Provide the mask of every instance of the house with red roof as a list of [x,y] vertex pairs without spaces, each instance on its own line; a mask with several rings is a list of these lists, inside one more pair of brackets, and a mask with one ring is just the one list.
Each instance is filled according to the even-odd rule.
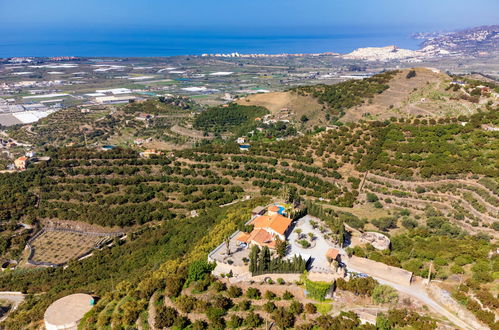
[[278,213],[280,209],[277,205],[273,205],[268,208],[268,212],[263,215],[256,216],[249,224],[253,226],[252,232],[248,233],[240,233],[236,240],[249,245],[267,246],[274,250],[277,238],[283,241],[286,239],[292,220]]
[[20,170],[24,170],[26,169],[28,164],[29,158],[25,156],[20,156],[22,157],[17,158],[14,162],[16,168]]

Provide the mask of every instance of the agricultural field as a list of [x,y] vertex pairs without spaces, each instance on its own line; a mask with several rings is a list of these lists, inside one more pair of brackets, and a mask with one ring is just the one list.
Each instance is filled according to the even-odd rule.
[[34,239],[30,244],[33,251],[32,257],[29,259],[35,263],[46,263],[58,265],[63,264],[83,255],[110,238],[106,236],[97,236],[89,234],[55,230],[45,230],[44,233]]
[[[54,113],[36,123],[26,126],[21,129],[12,129],[8,131],[10,137],[23,141],[27,141],[36,146],[62,146],[66,145],[87,146],[98,146],[108,144],[126,147],[133,147],[155,142],[176,144],[180,145],[192,142],[192,138],[176,133],[171,130],[175,125],[189,125],[193,120],[193,113],[198,109],[190,102],[181,97],[169,99],[156,99],[116,106],[92,106],[88,108],[67,108]],[[143,120],[137,118],[142,114],[148,114],[150,118]]]
[[[322,100],[321,117],[295,118],[284,124],[260,124],[254,119],[267,116],[264,108],[243,104],[215,107],[199,112],[187,103],[172,104],[160,99],[83,112],[77,109],[60,111],[34,125],[13,129],[8,132],[23,141],[31,141],[40,153],[51,158],[50,162],[30,165],[27,170],[0,176],[0,213],[4,219],[2,248],[8,255],[25,241],[37,225],[51,221],[75,221],[127,230],[127,239],[95,251],[92,257],[69,263],[66,269],[25,269],[0,275],[0,288],[35,293],[29,300],[31,308],[23,308],[6,323],[8,327],[18,328],[39,320],[46,305],[63,293],[72,293],[77,290],[95,292],[102,298],[86,322],[87,328],[119,324],[133,327],[138,321],[146,328],[158,323],[166,327],[172,319],[177,326],[193,323],[212,325],[216,328],[274,321],[285,327],[293,325],[306,327],[359,322],[355,314],[336,316],[346,306],[310,301],[298,294],[303,284],[287,283],[268,288],[266,283],[254,284],[276,293],[274,298],[251,298],[251,310],[240,310],[240,301],[219,288],[222,282],[208,276],[182,285],[179,298],[164,291],[168,277],[187,281],[188,267],[200,260],[206,260],[208,253],[243,225],[254,207],[278,200],[302,206],[312,215],[310,205],[321,205],[329,222],[337,224],[341,233],[346,225],[360,231],[376,231],[388,237],[393,245],[380,253],[364,242],[345,247],[346,253],[400,267],[422,277],[429,275],[486,324],[495,325],[489,309],[496,304],[498,264],[494,253],[499,229],[497,151],[498,108],[472,95],[479,113],[436,118],[419,114],[371,122],[368,115],[354,122],[344,121],[350,110],[374,102],[390,91],[391,80],[424,79],[424,72],[411,78],[398,71],[371,78],[364,83],[352,82],[333,87],[304,88],[293,92],[301,97]],[[60,237],[52,233],[35,239],[35,260],[54,263],[67,262],[99,243],[87,237]],[[402,327],[415,326],[389,303],[371,305],[373,297],[356,291],[373,283],[356,286],[340,283],[337,293],[342,300],[372,307]],[[446,90],[445,83],[416,90],[435,102],[444,93],[477,92]],[[424,316],[411,315],[429,329],[441,320],[431,320],[419,306],[403,306]],[[285,309],[311,303],[310,312],[296,312],[299,317],[290,317]],[[151,145],[163,146],[168,150],[148,157],[139,153]],[[241,148],[235,141],[238,136],[244,137],[250,149]],[[284,298],[282,289],[292,291],[297,303]],[[181,305],[187,301],[196,305],[188,312],[183,311]],[[151,114],[149,119],[136,119],[141,114]],[[139,146],[134,141],[138,139],[149,141]],[[352,99],[341,97],[350,90]],[[110,149],[102,150],[102,144],[111,144]]]

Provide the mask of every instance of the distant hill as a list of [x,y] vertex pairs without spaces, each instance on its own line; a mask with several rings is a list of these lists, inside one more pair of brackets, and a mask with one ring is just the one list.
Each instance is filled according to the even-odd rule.
[[460,31],[443,33],[421,33],[414,36],[425,41],[422,44],[423,49],[442,49],[454,53],[464,55],[484,55],[499,51],[499,25],[493,25],[491,26],[484,26],[461,30]]
[[497,102],[493,96],[482,95],[470,98],[470,88],[460,87],[451,84],[454,78],[436,69],[428,68],[416,68],[395,71],[386,76],[378,75],[362,80],[354,80],[332,85],[320,85],[299,87],[289,91],[263,94],[251,95],[239,100],[238,104],[263,106],[269,109],[272,113],[276,113],[283,108],[288,108],[293,111],[295,120],[299,120],[302,115],[309,116],[312,125],[331,124],[337,118],[344,122],[353,122],[363,119],[383,120],[391,118],[440,117],[467,115],[474,113],[487,102]]

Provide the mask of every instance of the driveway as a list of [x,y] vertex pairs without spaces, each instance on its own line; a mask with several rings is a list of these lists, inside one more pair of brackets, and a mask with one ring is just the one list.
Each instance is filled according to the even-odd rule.
[[[310,219],[320,223],[319,219],[309,215],[307,215],[298,220],[288,238],[289,246],[290,246],[288,254],[289,256],[298,255],[307,255],[312,256],[311,271],[325,273],[333,273],[329,266],[326,256],[327,250],[331,248],[337,248],[334,244],[324,238],[323,234],[320,232],[319,228],[315,229],[313,227],[310,223]],[[315,237],[313,241],[313,246],[309,248],[304,248],[297,242],[298,238],[297,228],[302,230],[302,235],[308,235],[308,233],[313,233]]]

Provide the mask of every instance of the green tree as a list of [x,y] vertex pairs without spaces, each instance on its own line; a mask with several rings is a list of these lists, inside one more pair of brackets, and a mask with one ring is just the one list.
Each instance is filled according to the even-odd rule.
[[250,272],[255,273],[257,270],[258,272],[258,258],[260,254],[260,249],[258,246],[254,245],[253,245],[251,249],[250,256],[250,263],[249,268]]
[[206,274],[210,273],[215,267],[215,265],[204,260],[197,260],[199,261],[195,261],[189,266],[188,273],[188,280],[191,282],[200,280],[204,278]]
[[286,254],[288,246],[288,244],[285,240],[281,240],[278,236],[275,241],[276,243],[276,252],[279,258],[283,258]]
[[372,298],[375,303],[380,304],[394,304],[398,302],[398,298],[399,298],[397,291],[391,287],[386,285],[379,285],[374,288],[374,289],[372,293]]
[[178,316],[178,312],[173,308],[166,306],[163,305],[158,308],[157,309],[155,319],[155,326],[158,328],[162,328],[171,327],[174,323],[176,319]]
[[283,307],[280,307],[276,309],[272,315],[272,319],[274,320],[276,324],[279,328],[284,329],[293,327],[295,320],[295,319],[294,315]]

